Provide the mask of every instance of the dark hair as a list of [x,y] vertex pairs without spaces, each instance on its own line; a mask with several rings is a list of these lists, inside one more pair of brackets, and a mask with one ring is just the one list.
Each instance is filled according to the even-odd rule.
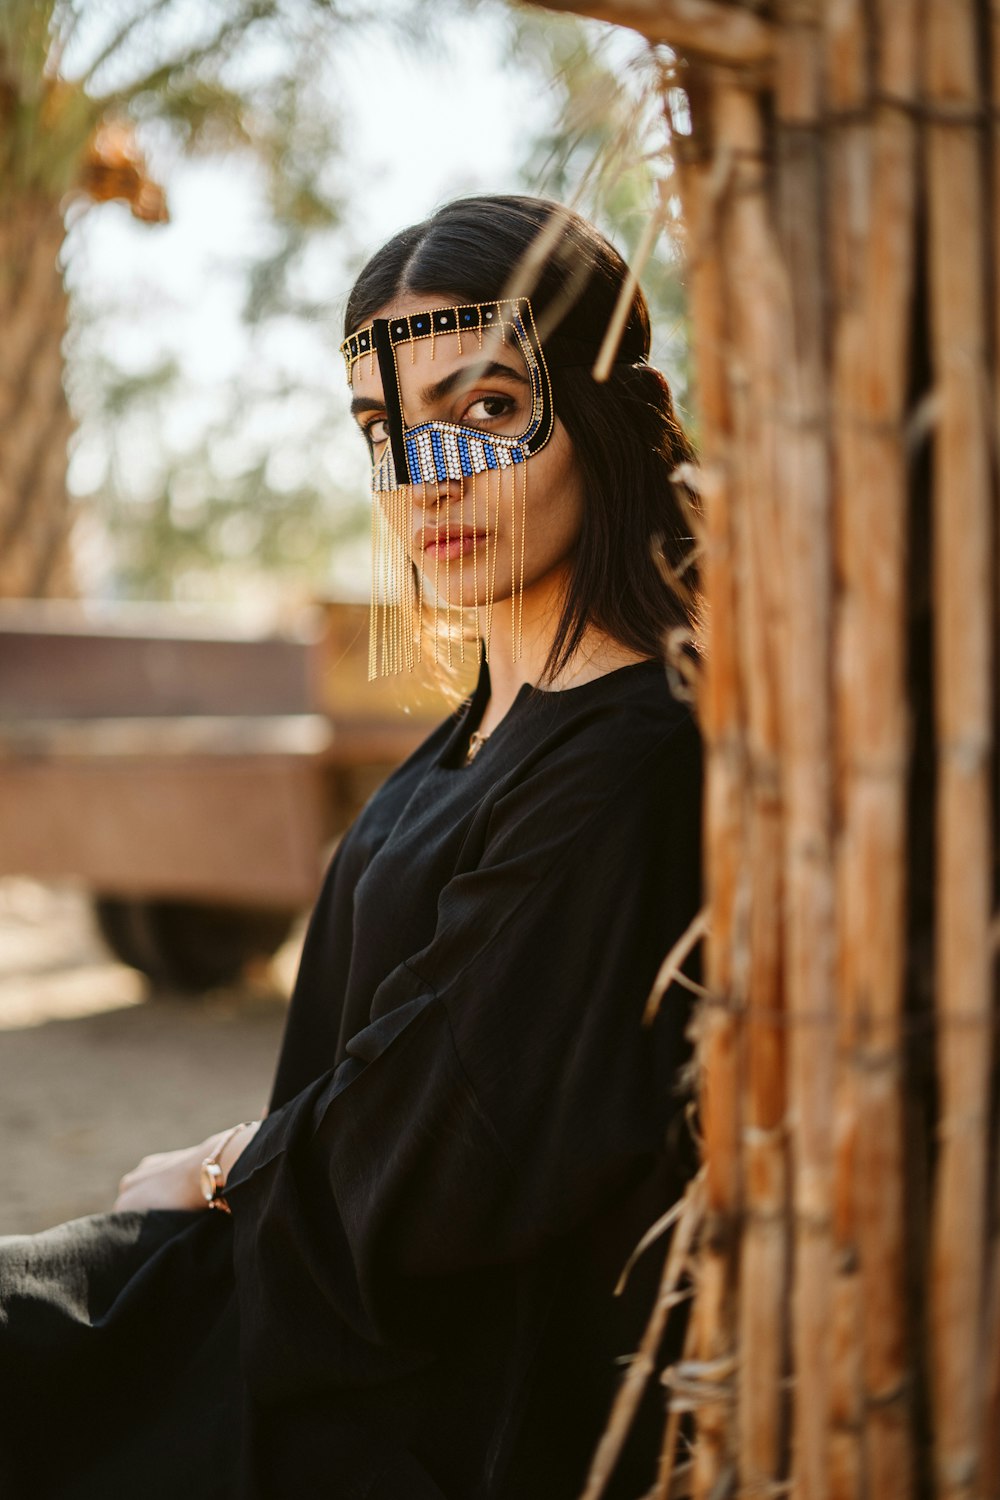
[[[637,286],[609,380],[597,384],[590,373],[628,269],[610,243],[581,216],[551,201],[522,196],[489,195],[455,200],[424,221],[395,235],[368,261],[351,291],[345,314],[345,337],[370,321],[376,312],[404,293],[458,296],[471,304],[507,295],[529,295],[549,360],[554,410],[568,432],[582,478],[583,520],[572,558],[568,588],[545,672],[550,680],[566,664],[589,625],[595,625],[620,643],[647,656],[662,655],[672,626],[696,633],[698,598],[689,520],[695,500],[672,476],[678,465],[692,459],[692,450],[676,418],[669,386],[661,373],[646,363],[650,337],[648,308]],[[540,267],[531,265],[533,246],[546,250]]]

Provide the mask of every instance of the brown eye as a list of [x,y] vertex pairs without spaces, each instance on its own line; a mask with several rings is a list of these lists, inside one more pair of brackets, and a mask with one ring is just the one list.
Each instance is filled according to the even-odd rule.
[[511,414],[516,408],[517,402],[510,395],[492,394],[478,399],[471,403],[464,414],[464,419],[476,424],[495,422]]
[[377,418],[363,426],[363,431],[370,444],[374,447],[382,444],[388,440],[387,418]]

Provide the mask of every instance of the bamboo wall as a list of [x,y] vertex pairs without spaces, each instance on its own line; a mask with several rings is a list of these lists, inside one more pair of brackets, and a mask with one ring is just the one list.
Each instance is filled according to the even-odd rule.
[[710,633],[698,704],[708,752],[706,987],[698,1017],[704,1169],[680,1212],[655,1318],[595,1462],[587,1500],[600,1494],[639,1386],[655,1375],[655,1346],[688,1264],[695,1292],[683,1361],[665,1375],[670,1407],[658,1496],[786,1496],[810,1500],[993,1500],[1000,1495],[1000,1268],[997,1064],[997,676],[1000,185],[1000,9],[988,0],[779,0],[769,7],[698,0],[613,1],[583,8],[675,46],[680,91],[666,94],[683,203],[702,434],[703,563]]

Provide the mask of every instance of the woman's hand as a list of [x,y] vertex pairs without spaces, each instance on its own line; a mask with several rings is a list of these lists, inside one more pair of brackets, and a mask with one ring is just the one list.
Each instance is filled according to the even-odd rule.
[[155,1209],[196,1209],[208,1208],[199,1183],[201,1163],[224,1146],[219,1160],[225,1179],[232,1165],[259,1128],[259,1121],[240,1126],[234,1133],[220,1131],[193,1147],[146,1156],[121,1179],[113,1211]]

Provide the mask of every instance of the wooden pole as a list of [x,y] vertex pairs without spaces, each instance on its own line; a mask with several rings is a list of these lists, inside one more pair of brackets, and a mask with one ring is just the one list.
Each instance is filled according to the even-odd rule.
[[774,54],[776,32],[767,22],[747,7],[718,0],[582,0],[549,0],[548,9],[571,12],[633,28],[653,41],[663,41],[696,57],[735,65],[760,65],[768,63]]
[[969,1500],[981,1494],[982,1322],[985,1307],[986,1149],[992,1028],[988,934],[991,890],[989,761],[991,744],[991,468],[992,425],[985,347],[987,278],[982,197],[984,130],[979,82],[979,35],[975,0],[928,0],[925,89],[932,111],[926,130],[932,352],[935,401],[933,507],[935,716],[938,747],[936,941],[937,1046],[940,1098],[933,1234],[932,1310],[936,1488],[941,1500]]
[[[698,1271],[698,1291],[692,1318],[692,1351],[702,1367],[730,1364],[735,1354],[735,1292],[733,1268],[742,1193],[739,1146],[741,1054],[741,1010],[745,994],[746,911],[745,810],[747,759],[739,667],[738,588],[733,530],[733,464],[731,407],[726,365],[728,343],[722,266],[714,250],[718,229],[718,199],[713,189],[714,143],[709,110],[698,110],[696,130],[688,137],[674,125],[675,154],[685,210],[692,323],[702,355],[698,372],[699,401],[706,425],[700,483],[705,533],[703,571],[709,600],[706,663],[697,703],[706,749],[706,894],[712,913],[704,976],[712,1001],[700,1012],[700,1102],[705,1164],[705,1221]],[[702,1407],[694,1459],[694,1493],[708,1497],[720,1480],[732,1448],[732,1406],[716,1399]],[[711,81],[696,72],[688,84],[693,98],[712,91]]]
[[779,1477],[785,1434],[785,1295],[788,1271],[786,1108],[781,945],[782,869],[782,812],[779,761],[782,679],[780,645],[782,598],[778,587],[782,483],[779,417],[784,372],[791,356],[787,286],[769,213],[763,122],[756,93],[735,79],[719,86],[716,111],[717,151],[727,171],[722,230],[729,337],[728,374],[733,421],[733,518],[737,560],[742,694],[746,707],[749,782],[747,862],[750,870],[742,1150],[744,1162],[743,1228],[739,1272],[738,1454],[745,1494],[766,1493]]
[[823,104],[821,9],[816,3],[783,6],[775,82],[775,212],[790,286],[792,346],[786,363],[779,450],[783,472],[781,487],[785,604],[782,774],[784,783],[785,1001],[788,1017],[788,1090],[791,1130],[794,1219],[794,1288],[791,1300],[794,1401],[792,1405],[792,1493],[806,1500],[826,1500],[829,1482],[832,1243],[831,1236],[833,1084],[834,952],[832,697],[833,564],[828,387],[827,259],[821,123]]
[[830,1500],[853,1500],[860,1492],[863,1468],[861,1436],[861,1314],[855,1193],[858,1125],[858,1104],[855,1078],[857,979],[855,958],[861,892],[855,876],[856,861],[847,814],[851,783],[851,702],[862,639],[854,594],[848,585],[863,536],[855,500],[860,469],[856,415],[860,402],[865,339],[862,268],[870,203],[870,137],[864,121],[872,88],[868,70],[867,22],[862,0],[850,0],[824,11],[825,94],[832,121],[827,139],[826,176],[830,280],[827,292],[832,320],[831,368],[833,465],[832,530],[837,586],[833,624],[835,732],[836,1025],[832,1181],[833,1282],[830,1307],[831,1349],[828,1458]]
[[[1000,1158],[995,1162],[992,1207],[993,1230],[988,1256],[987,1316],[985,1326],[984,1402],[981,1426],[983,1458],[982,1489],[985,1494],[1000,1493]],[[990,11],[987,41],[989,53],[991,192],[992,221],[988,228],[990,283],[994,351],[1000,351],[1000,144],[1000,8],[994,5]],[[993,642],[1000,638],[1000,483],[995,485],[994,537]],[[992,372],[992,436],[996,467],[1000,468],[1000,373],[995,366]],[[1000,731],[1000,658],[994,643],[993,672],[993,695],[994,757],[998,752],[997,736]],[[994,964],[1000,951],[1000,915],[995,910],[992,927]],[[1000,795],[994,807],[994,840],[1000,844]]]
[[843,313],[843,379],[839,396],[845,438],[838,486],[842,536],[843,658],[839,671],[844,788],[842,850],[845,864],[843,1035],[851,1048],[851,1224],[857,1260],[860,1304],[853,1332],[860,1345],[859,1442],[852,1455],[855,1483],[866,1483],[874,1494],[910,1500],[913,1477],[909,1403],[904,1192],[903,1037],[905,942],[906,797],[908,757],[905,677],[907,476],[905,433],[915,211],[913,125],[903,105],[913,93],[915,28],[911,5],[880,6],[873,100],[867,113],[860,198],[867,235],[855,248],[859,277],[853,299]]

